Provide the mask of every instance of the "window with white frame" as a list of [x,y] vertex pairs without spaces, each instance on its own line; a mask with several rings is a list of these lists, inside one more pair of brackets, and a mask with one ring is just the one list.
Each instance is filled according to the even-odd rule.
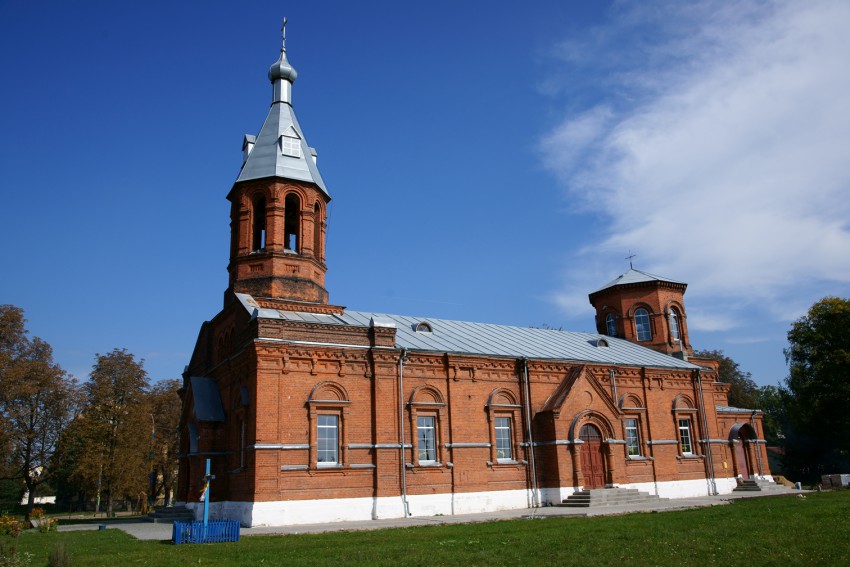
[[680,335],[679,318],[675,309],[671,309],[669,317],[671,337],[675,340],[680,340]]
[[339,463],[339,417],[336,415],[330,415],[321,414],[317,416],[317,460],[319,466],[337,466]]
[[678,419],[681,450],[682,454],[687,455],[693,454],[693,449],[691,431],[691,419]]
[[298,135],[291,126],[279,137],[280,146],[280,150],[283,155],[298,158],[302,156],[300,140]]
[[625,420],[626,442],[627,450],[629,456],[641,456],[640,446],[639,423],[637,418],[629,418]]
[[418,460],[420,464],[425,463],[432,463],[436,462],[436,417],[432,416],[418,416],[417,419]]
[[513,460],[512,441],[512,425],[510,417],[496,417],[495,422],[496,456],[499,461]]
[[650,319],[647,310],[643,308],[640,308],[635,311],[634,317],[637,337],[637,341],[648,341],[652,339],[652,334],[650,324]]
[[606,334],[609,336],[614,337],[617,335],[616,320],[614,313],[609,313],[606,317]]

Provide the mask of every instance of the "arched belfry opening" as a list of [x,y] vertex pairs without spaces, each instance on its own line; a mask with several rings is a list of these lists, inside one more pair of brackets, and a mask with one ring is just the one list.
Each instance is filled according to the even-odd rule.
[[323,256],[321,244],[321,238],[323,219],[322,220],[321,208],[317,202],[314,207],[313,232],[313,251],[314,257],[320,261],[323,261]]
[[300,253],[301,249],[300,235],[301,231],[301,201],[297,194],[290,193],[286,196],[284,205],[285,209],[284,244],[285,249],[296,253]]
[[252,238],[251,251],[262,251],[266,249],[266,199],[262,195],[254,199],[252,210]]

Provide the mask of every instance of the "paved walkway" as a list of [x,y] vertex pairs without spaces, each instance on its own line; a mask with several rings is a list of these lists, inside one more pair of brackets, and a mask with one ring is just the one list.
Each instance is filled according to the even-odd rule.
[[[562,517],[582,517],[624,514],[642,512],[657,512],[723,505],[734,499],[796,494],[802,494],[808,492],[787,488],[781,491],[761,492],[738,492],[715,496],[662,500],[646,503],[588,508],[544,507],[536,509],[517,509],[492,512],[446,516],[435,516],[356,521],[272,527],[241,528],[240,536],[315,533],[338,531],[355,531],[418,526],[484,522],[510,519]],[[120,529],[141,540],[171,540],[173,524],[114,519],[104,521],[99,524],[82,524],[59,526],[58,531],[98,530],[102,524],[108,529]]]

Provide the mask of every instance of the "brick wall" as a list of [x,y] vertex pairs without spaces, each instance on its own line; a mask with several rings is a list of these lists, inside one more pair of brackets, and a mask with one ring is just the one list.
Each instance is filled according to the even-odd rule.
[[[381,329],[379,338],[372,329],[314,325],[273,320],[253,321],[238,318],[239,308],[224,311],[204,329],[213,337],[230,337],[223,351],[209,358],[210,366],[195,358],[191,373],[213,377],[219,385],[227,420],[204,441],[206,447],[227,453],[214,459],[217,487],[213,499],[266,501],[393,496],[401,494],[400,427],[404,427],[404,465],[408,493],[413,495],[525,489],[532,483],[525,417],[522,360],[491,357],[409,352],[403,367],[403,389],[399,393],[399,350],[372,346],[392,343],[392,329]],[[596,423],[603,434],[607,482],[617,484],[703,479],[707,476],[709,439],[715,476],[729,479],[736,473],[731,445],[722,443],[741,416],[716,414],[715,405],[725,405],[727,386],[714,382],[712,372],[702,373],[702,398],[693,371],[588,365],[533,360],[528,362],[538,484],[542,487],[565,487],[583,484],[577,436],[582,423]],[[323,468],[317,461],[317,420],[320,415],[337,415],[339,420],[339,467]],[[434,466],[422,466],[417,459],[416,416],[435,417],[437,452]],[[513,460],[501,462],[495,457],[495,417],[511,417]],[[625,442],[625,418],[638,419],[641,454],[629,457]],[[692,455],[682,455],[678,419],[691,420]],[[361,348],[296,345],[282,341],[345,342]],[[559,388],[567,393],[556,407],[549,401]],[[241,405],[240,387],[248,388],[248,406]],[[275,337],[281,341],[256,338],[257,333]],[[404,406],[403,424],[399,421],[400,399]],[[760,415],[753,416],[760,439]],[[701,415],[702,399],[705,403],[705,423]],[[753,444],[753,456],[764,447]],[[572,371],[578,377],[565,384]],[[244,426],[244,447],[239,444]]]

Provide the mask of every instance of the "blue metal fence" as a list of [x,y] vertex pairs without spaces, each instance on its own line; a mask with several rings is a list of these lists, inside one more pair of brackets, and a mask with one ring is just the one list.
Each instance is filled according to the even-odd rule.
[[206,543],[229,542],[239,541],[240,537],[240,523],[235,520],[220,520],[216,521],[209,521],[205,526],[203,521],[181,522],[176,520],[173,524],[172,540],[175,544],[188,543]]

